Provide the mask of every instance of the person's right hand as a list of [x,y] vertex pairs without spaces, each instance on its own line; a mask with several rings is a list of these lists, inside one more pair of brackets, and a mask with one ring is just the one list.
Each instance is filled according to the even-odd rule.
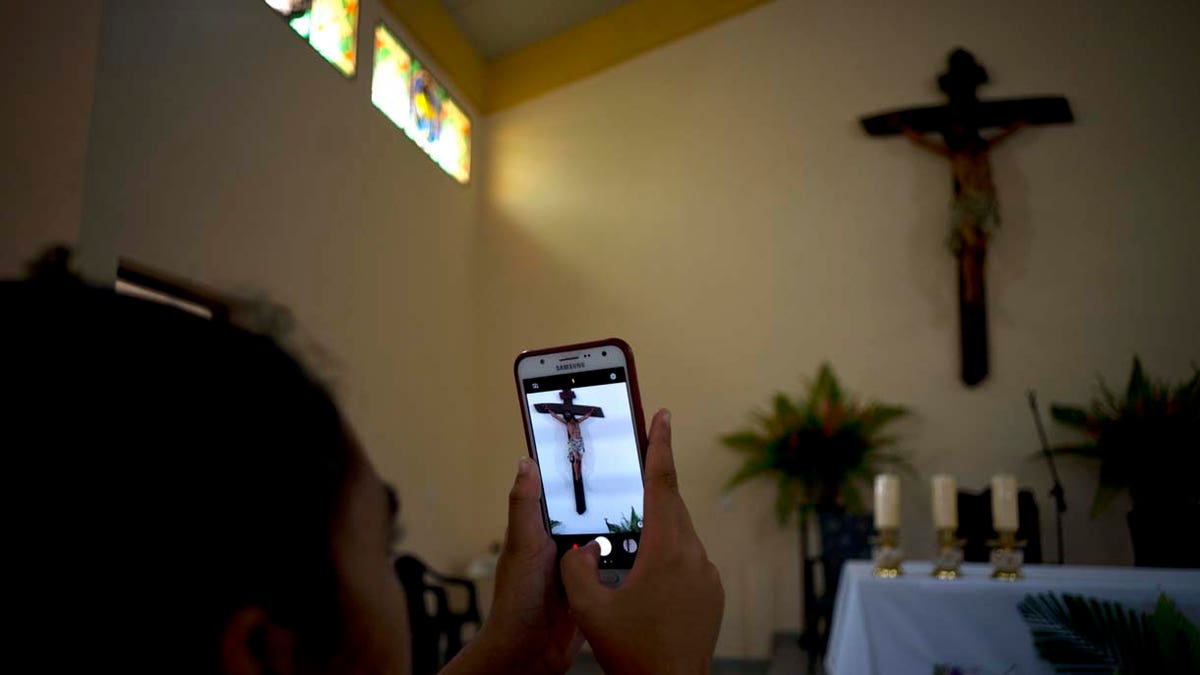
[[623,583],[614,590],[601,584],[598,577],[599,546],[595,542],[568,552],[561,561],[561,571],[571,613],[593,649],[599,664],[610,675],[674,673],[708,673],[722,617],[724,594],[717,569],[712,564],[694,530],[685,505],[679,493],[671,446],[670,412],[661,409],[652,421],[645,467],[645,520],[635,564]]

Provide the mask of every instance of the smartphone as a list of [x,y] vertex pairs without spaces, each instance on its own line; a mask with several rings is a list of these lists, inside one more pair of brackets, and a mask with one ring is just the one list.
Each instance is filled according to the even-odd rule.
[[601,582],[618,585],[632,567],[640,541],[643,516],[643,479],[646,442],[645,427],[632,351],[624,340],[612,339],[522,352],[515,360],[514,371],[529,452],[541,472],[545,524],[560,553],[595,540],[600,544]]

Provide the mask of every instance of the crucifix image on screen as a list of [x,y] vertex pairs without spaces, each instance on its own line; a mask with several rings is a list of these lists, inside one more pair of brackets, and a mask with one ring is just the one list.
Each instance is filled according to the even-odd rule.
[[605,533],[641,530],[643,485],[629,391],[622,372],[618,382],[526,391],[530,425],[542,478],[547,510],[553,535]]

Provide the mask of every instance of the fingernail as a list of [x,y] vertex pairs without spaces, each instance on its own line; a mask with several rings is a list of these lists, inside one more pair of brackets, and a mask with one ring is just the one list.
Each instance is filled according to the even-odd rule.
[[529,473],[532,466],[532,460],[526,457],[521,457],[518,462],[518,475],[525,475]]
[[664,408],[661,411],[661,418],[664,424],[670,425],[671,421],[671,414],[670,409]]

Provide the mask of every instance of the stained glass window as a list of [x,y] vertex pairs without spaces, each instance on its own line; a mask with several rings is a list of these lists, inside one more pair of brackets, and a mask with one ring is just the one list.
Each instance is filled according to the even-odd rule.
[[305,38],[318,53],[348,77],[354,75],[356,68],[356,53],[359,0],[265,0],[273,9],[288,19],[289,24],[301,37]]
[[446,90],[418,60],[412,57],[395,36],[380,24],[375,31],[374,64],[371,95],[373,104],[434,160],[445,171],[461,183],[468,182],[470,170],[470,147],[471,129],[469,119],[451,99]]

